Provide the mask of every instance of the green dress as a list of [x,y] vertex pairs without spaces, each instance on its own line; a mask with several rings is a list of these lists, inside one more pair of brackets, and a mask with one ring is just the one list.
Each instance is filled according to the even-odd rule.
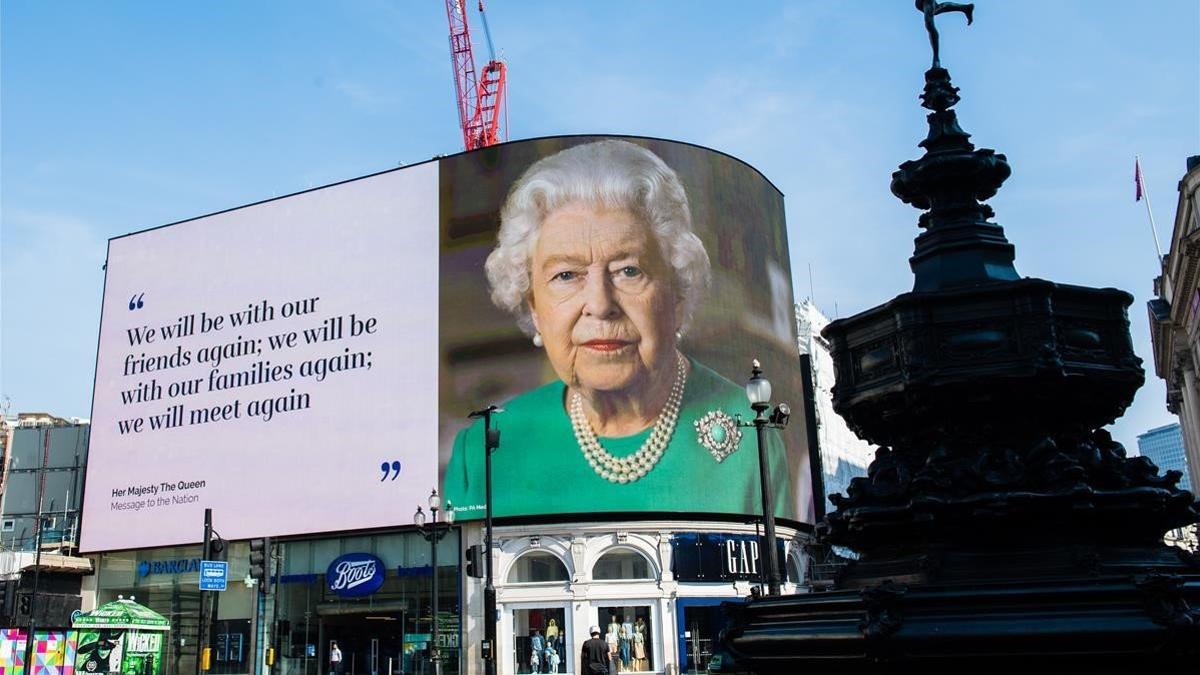
[[[686,385],[676,428],[669,444],[656,466],[639,480],[622,485],[599,477],[585,458],[576,439],[564,405],[565,385],[557,380],[519,396],[502,406],[506,412],[493,416],[492,424],[501,430],[501,444],[492,456],[494,517],[613,512],[756,515],[761,509],[756,431],[752,428],[742,428],[740,442],[719,462],[701,440],[694,423],[710,412],[721,411],[730,416],[754,417],[742,388],[693,360]],[[458,433],[444,479],[443,492],[459,519],[479,519],[485,516],[485,479],[482,420]],[[776,517],[796,519],[793,483],[779,430],[766,429],[769,468]],[[640,448],[653,429],[647,429],[627,437],[599,437],[601,445],[614,457],[630,456]],[[727,435],[715,432],[718,441]]]

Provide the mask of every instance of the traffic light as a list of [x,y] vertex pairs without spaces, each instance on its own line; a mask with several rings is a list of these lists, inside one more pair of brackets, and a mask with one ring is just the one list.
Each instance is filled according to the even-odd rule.
[[260,588],[265,589],[270,579],[269,565],[270,559],[270,538],[250,539],[249,550],[250,575],[259,582]]
[[479,578],[484,576],[483,546],[480,543],[469,547],[466,552],[466,574],[471,577]]
[[0,580],[0,621],[2,621],[7,625],[16,625],[16,603],[18,580]]
[[224,539],[219,536],[214,536],[210,543],[209,559],[216,561],[226,561],[228,558],[228,544]]

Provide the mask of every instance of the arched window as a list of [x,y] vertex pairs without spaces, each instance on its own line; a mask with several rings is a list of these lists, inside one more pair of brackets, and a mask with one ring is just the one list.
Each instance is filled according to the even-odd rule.
[[650,563],[645,557],[634,551],[626,549],[618,549],[605,554],[594,565],[592,576],[595,580],[653,579]]
[[802,564],[800,558],[796,555],[787,555],[787,580],[792,583],[798,585],[803,582]]
[[508,576],[508,583],[535,583],[564,582],[570,579],[565,565],[558,557],[551,553],[543,551],[531,551],[519,557],[510,569]]

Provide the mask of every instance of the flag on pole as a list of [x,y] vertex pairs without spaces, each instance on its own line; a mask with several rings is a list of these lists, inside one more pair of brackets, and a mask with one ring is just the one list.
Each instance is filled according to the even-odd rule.
[[1135,184],[1135,201],[1141,201],[1145,198],[1148,217],[1156,249],[1157,261],[1161,266],[1163,259],[1163,255],[1159,242],[1153,216],[1150,197],[1144,183],[1144,179],[1140,165],[1140,158],[1135,154],[1135,170],[1134,174]]

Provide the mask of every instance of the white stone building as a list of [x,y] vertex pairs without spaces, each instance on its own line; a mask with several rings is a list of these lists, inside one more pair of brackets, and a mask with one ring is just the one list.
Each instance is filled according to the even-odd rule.
[[1200,155],[1188,158],[1186,174],[1180,180],[1178,201],[1169,251],[1163,258],[1162,275],[1155,280],[1156,298],[1149,302],[1149,316],[1156,374],[1167,383],[1167,409],[1179,416],[1192,486],[1200,486],[1200,380],[1196,377],[1200,366],[1200,213],[1196,203],[1200,193]]
[[854,434],[839,415],[833,411],[832,391],[835,381],[834,365],[829,344],[819,333],[830,321],[810,299],[806,299],[796,306],[800,353],[809,355],[814,379],[815,417],[826,500],[826,511],[833,509],[827,496],[832,493],[844,493],[852,477],[865,476],[867,467],[874,458],[875,448]]

